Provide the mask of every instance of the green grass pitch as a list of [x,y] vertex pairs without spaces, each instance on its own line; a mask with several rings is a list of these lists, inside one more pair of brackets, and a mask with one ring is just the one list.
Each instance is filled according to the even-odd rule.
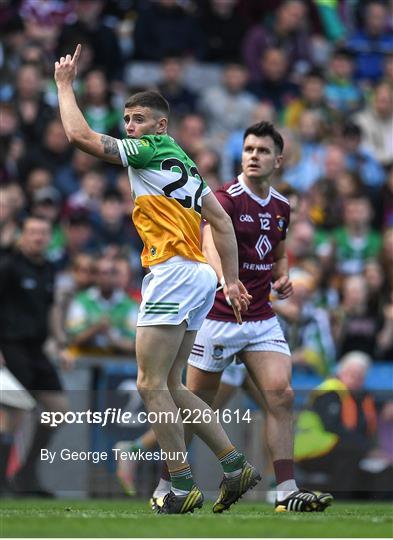
[[324,513],[302,514],[298,513],[286,514],[275,514],[271,506],[259,503],[242,502],[233,507],[230,512],[214,516],[211,511],[211,503],[207,502],[201,510],[192,515],[160,516],[153,514],[144,501],[106,500],[73,501],[69,500],[43,501],[39,500],[3,500],[0,505],[0,537],[163,537],[352,537],[393,537],[393,512],[391,503],[336,503]]

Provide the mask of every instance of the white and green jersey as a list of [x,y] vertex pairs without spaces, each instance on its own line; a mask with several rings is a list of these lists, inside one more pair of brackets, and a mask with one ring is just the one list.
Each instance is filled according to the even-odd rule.
[[202,198],[211,191],[200,175],[195,164],[169,134],[162,135],[148,135],[137,139],[127,138],[117,141],[123,165],[128,168],[134,202],[133,221],[144,244],[141,260],[144,267],[160,263],[174,256],[181,256],[191,260],[206,262],[201,250],[201,238],[200,233]]
[[[75,336],[86,330],[104,317],[110,321],[110,332],[112,336],[120,338],[127,338],[131,340],[135,339],[137,318],[138,314],[139,306],[137,302],[129,297],[125,292],[119,289],[114,291],[112,295],[108,300],[104,298],[97,287],[91,287],[86,290],[79,293],[74,297],[69,306],[66,321],[66,327],[67,333],[71,336]],[[95,335],[88,347],[91,352],[110,353],[110,347],[107,332],[102,332]]]

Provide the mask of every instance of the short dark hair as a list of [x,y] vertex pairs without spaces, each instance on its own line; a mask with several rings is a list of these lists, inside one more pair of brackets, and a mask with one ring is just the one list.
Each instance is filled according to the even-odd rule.
[[345,122],[342,128],[342,135],[346,137],[356,137],[361,138],[362,134],[362,130],[360,126],[352,121],[350,120],[346,122]]
[[79,225],[91,226],[91,224],[87,210],[82,208],[77,208],[73,210],[67,215],[66,219],[66,223],[70,226],[81,226]]
[[114,188],[108,188],[104,193],[102,198],[103,202],[110,201],[121,202],[119,203],[123,202],[123,198],[121,192],[118,190]]
[[170,110],[168,101],[158,92],[148,90],[150,91],[142,91],[135,94],[129,97],[125,103],[125,107],[130,108],[137,106],[146,107],[159,112],[168,119]]
[[283,139],[281,135],[270,122],[265,121],[261,121],[261,122],[254,124],[247,128],[244,134],[243,141],[250,135],[254,135],[258,137],[269,137],[273,140],[276,150],[280,154],[282,154],[284,147],[284,143]]
[[304,4],[304,0],[284,0],[281,5],[280,7],[281,7],[291,4],[291,3],[296,1],[296,2]]
[[354,61],[354,55],[352,51],[348,48],[344,46],[339,46],[333,51],[332,58],[336,58],[338,57],[345,58],[350,61]]
[[315,78],[316,78],[324,82],[325,80],[325,78],[321,70],[321,69],[313,67],[312,67],[305,72],[303,82],[308,79]]
[[233,68],[240,69],[244,71],[246,70],[246,68],[244,64],[240,58],[232,58],[232,59],[225,61],[225,63],[223,65],[224,70],[227,70]]

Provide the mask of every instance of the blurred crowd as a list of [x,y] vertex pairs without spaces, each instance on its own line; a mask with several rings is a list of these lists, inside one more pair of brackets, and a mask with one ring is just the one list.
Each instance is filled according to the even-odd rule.
[[381,361],[393,361],[393,2],[376,0],[109,0],[1,0],[0,5],[0,30],[4,38],[0,47],[0,158],[0,248],[3,253],[11,249],[20,237],[23,219],[29,216],[44,217],[53,225],[46,253],[56,268],[54,317],[52,323],[52,352],[66,363],[81,350],[117,354],[132,353],[139,287],[143,274],[139,258],[141,244],[131,221],[132,203],[127,171],[105,164],[69,145],[59,118],[53,68],[55,60],[83,44],[76,87],[81,108],[92,129],[117,137],[124,136],[122,110],[126,96],[143,88],[158,88],[171,105],[170,132],[194,161],[213,190],[239,173],[243,131],[252,123],[265,119],[277,124],[285,140],[284,164],[274,186],[289,199],[293,210],[287,245],[295,294],[290,300],[275,303],[284,325],[295,363],[322,376],[331,373],[338,358],[355,349]]

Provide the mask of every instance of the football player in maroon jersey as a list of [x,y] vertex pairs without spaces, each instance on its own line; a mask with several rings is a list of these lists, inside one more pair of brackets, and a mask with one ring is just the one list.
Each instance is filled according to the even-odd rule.
[[[203,234],[204,252],[217,274],[223,288],[217,292],[214,305],[197,335],[193,349],[188,361],[187,386],[210,405],[217,392],[223,370],[236,358],[243,362],[266,403],[267,443],[272,456],[276,479],[276,511],[323,511],[332,501],[331,494],[319,494],[299,489],[294,478],[293,445],[293,391],[291,385],[291,358],[289,349],[269,299],[272,291],[282,300],[292,295],[292,285],[289,279],[285,240],[290,218],[289,201],[272,187],[273,176],[280,167],[283,157],[283,139],[271,123],[261,122],[248,128],[244,135],[242,158],[242,174],[216,191],[216,196],[231,218],[236,234],[239,252],[239,277],[252,297],[248,310],[243,315],[243,324],[239,325],[231,308],[226,299],[226,290],[219,256],[215,248],[209,225],[205,225]],[[163,477],[152,499],[153,506],[170,486]],[[222,485],[221,494],[223,499],[228,486]],[[222,511],[220,506],[214,507],[212,511]]]

